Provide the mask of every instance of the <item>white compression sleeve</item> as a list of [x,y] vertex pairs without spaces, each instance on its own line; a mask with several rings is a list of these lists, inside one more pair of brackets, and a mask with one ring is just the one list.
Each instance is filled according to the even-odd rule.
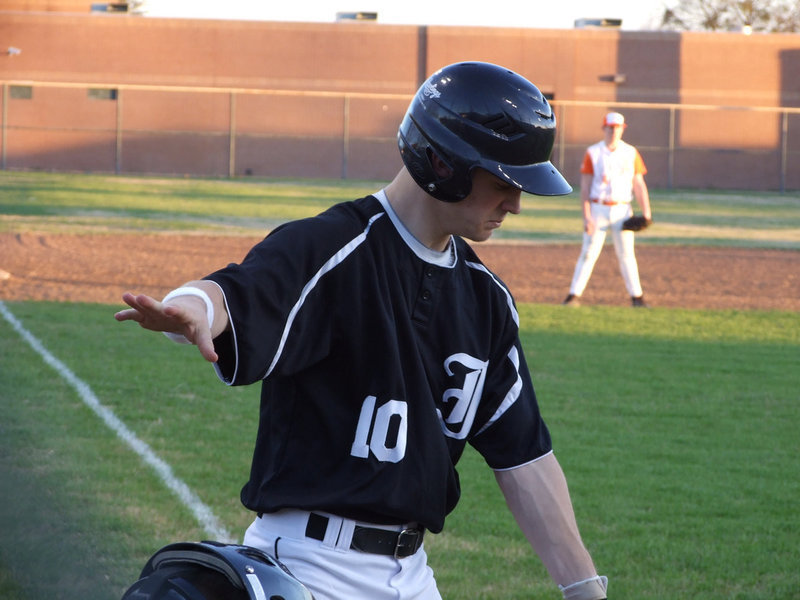
[[558,586],[565,600],[598,600],[605,599],[606,595],[608,579],[604,576],[596,576],[565,586]]
[[[176,297],[183,296],[193,296],[198,297],[204,301],[206,308],[206,312],[209,328],[212,327],[214,319],[214,307],[210,298],[206,292],[196,287],[189,286],[177,288],[171,291],[162,299],[163,304]],[[170,332],[165,332],[163,334],[176,343],[187,344],[192,343],[183,335]]]

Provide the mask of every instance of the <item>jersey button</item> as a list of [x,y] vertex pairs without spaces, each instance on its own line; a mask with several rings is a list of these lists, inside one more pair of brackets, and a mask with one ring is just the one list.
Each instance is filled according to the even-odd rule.
[[421,295],[422,299],[424,300],[428,300],[431,298],[432,294],[430,290],[424,290]]

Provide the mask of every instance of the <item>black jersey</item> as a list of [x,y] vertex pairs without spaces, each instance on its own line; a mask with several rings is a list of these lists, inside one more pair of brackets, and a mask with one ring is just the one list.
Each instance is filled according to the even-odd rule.
[[207,277],[222,287],[232,329],[215,340],[218,375],[231,386],[262,381],[260,418],[250,477],[242,492],[242,503],[255,512],[272,512],[286,507],[323,511],[380,524],[418,522],[437,533],[461,495],[456,465],[468,441],[494,469],[514,468],[551,451],[549,432],[540,414],[518,335],[518,315],[508,288],[482,264],[467,242],[454,236],[447,253],[435,253],[415,240],[399,222],[382,194],[336,205],[318,216],[281,225],[251,250],[241,264],[233,264]]

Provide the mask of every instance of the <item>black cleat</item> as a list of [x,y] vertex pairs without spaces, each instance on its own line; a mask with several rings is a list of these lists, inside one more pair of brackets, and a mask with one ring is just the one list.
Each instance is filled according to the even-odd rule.
[[648,307],[644,300],[643,296],[638,296],[640,297],[632,297],[632,307],[641,307],[646,308]]
[[581,305],[580,301],[580,297],[571,293],[570,292],[562,304],[576,307]]

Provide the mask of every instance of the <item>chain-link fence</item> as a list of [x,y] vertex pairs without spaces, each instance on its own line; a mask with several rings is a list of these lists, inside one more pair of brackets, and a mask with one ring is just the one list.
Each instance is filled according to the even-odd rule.
[[[395,136],[411,95],[297,91],[233,88],[4,81],[2,85],[1,169],[101,172],[123,174],[159,174],[224,177],[302,177],[389,180],[401,166]],[[800,108],[754,107],[608,102],[552,101],[558,117],[558,134],[552,160],[574,185],[579,179],[578,171],[586,146],[602,138],[600,127],[603,114],[611,109],[625,113],[628,124],[625,139],[638,147],[648,167],[648,182],[651,187],[771,190],[800,190]]]

